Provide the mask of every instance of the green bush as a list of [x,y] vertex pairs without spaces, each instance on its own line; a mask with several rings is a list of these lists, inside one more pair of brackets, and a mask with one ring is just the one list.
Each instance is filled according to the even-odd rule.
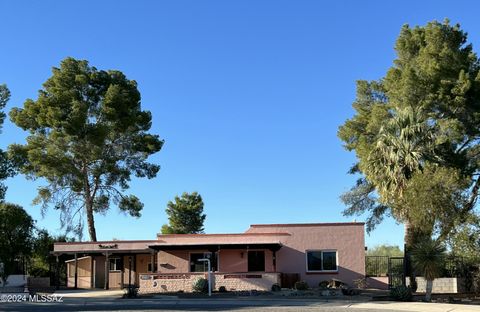
[[297,290],[307,290],[309,287],[307,283],[303,281],[298,281],[294,284],[294,288]]
[[393,299],[397,301],[411,301],[412,299],[412,289],[409,287],[407,287],[402,285],[394,288],[390,291],[390,295],[392,298]]
[[320,281],[318,285],[320,289],[325,289],[329,288],[330,282],[326,280],[322,280],[324,281]]
[[193,290],[196,292],[207,293],[208,291],[208,280],[204,278],[200,278],[196,280],[195,280],[192,286]]
[[128,287],[124,289],[123,299],[124,298],[134,298],[138,297],[138,294],[139,288],[133,285],[129,285]]
[[29,270],[29,275],[33,277],[50,277],[50,273],[49,270],[39,267],[34,267]]
[[281,288],[279,284],[276,283],[271,286],[271,290],[274,292],[281,291]]

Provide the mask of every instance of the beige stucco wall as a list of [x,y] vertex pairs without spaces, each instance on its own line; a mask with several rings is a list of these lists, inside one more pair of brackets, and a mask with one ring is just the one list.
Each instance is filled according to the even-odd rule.
[[[91,257],[86,257],[84,258],[78,259],[77,263],[77,288],[91,288],[91,269],[92,261]],[[75,287],[75,261],[71,261],[67,263],[67,287]]]

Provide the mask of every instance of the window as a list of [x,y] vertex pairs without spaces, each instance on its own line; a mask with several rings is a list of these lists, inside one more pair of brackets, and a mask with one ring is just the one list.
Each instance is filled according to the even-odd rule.
[[250,272],[254,272],[265,271],[265,255],[264,251],[248,251],[248,271]]
[[109,261],[109,270],[112,271],[121,271],[122,267],[121,266],[121,259],[119,258],[110,258]]
[[199,261],[199,259],[207,258],[210,259],[211,263],[211,268],[212,272],[217,270],[218,257],[218,253],[204,252],[206,253],[191,253],[190,256],[190,272],[207,272],[208,268],[207,262],[205,261]]
[[337,252],[332,250],[316,250],[314,251],[306,251],[307,263],[307,272],[324,271],[338,271],[337,262]]

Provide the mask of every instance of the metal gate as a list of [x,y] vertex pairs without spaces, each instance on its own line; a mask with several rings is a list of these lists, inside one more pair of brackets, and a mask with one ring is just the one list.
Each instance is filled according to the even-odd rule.
[[388,284],[389,288],[393,288],[402,285],[405,277],[405,273],[404,258],[402,257],[389,257],[388,260]]

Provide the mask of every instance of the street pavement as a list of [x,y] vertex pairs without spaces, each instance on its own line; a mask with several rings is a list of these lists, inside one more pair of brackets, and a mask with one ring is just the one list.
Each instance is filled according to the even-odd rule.
[[63,302],[41,303],[26,302],[18,303],[0,303],[0,311],[117,311],[155,311],[159,310],[166,311],[279,311],[283,312],[298,311],[354,312],[370,311],[375,312],[388,311],[451,312],[480,312],[480,306],[456,304],[445,304],[412,302],[408,303],[394,302],[357,302],[342,300],[331,301],[315,299],[307,299],[254,298],[237,298],[191,299],[157,298],[124,299],[102,298],[84,298],[66,297]]

